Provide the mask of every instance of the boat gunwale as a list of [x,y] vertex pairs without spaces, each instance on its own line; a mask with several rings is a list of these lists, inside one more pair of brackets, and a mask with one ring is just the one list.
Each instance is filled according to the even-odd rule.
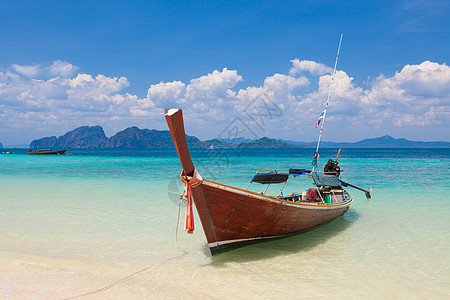
[[[228,190],[232,192],[236,192],[242,195],[260,199],[265,201],[274,202],[278,204],[291,206],[296,207],[302,207],[310,209],[323,209],[328,210],[341,208],[350,205],[353,201],[353,197],[348,191],[344,190],[351,198],[347,201],[336,204],[318,204],[295,202],[281,199],[266,195],[261,194],[251,191],[215,182],[207,179],[203,179],[198,185],[206,184],[207,186],[219,188],[224,190]],[[180,177],[182,182],[186,183],[186,180],[182,177]]]

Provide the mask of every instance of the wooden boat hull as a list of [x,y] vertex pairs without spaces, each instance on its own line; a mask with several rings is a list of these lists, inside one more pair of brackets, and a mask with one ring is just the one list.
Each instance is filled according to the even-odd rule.
[[192,188],[192,194],[207,240],[209,248],[213,254],[248,243],[263,239],[280,237],[307,230],[332,221],[342,215],[348,208],[353,199],[349,193],[346,201],[335,205],[292,202],[217,183],[204,179],[201,184]]

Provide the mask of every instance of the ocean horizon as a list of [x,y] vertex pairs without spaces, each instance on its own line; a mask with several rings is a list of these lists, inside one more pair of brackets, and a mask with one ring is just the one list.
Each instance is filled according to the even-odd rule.
[[[382,298],[445,299],[450,297],[450,238],[448,234],[450,207],[450,149],[444,148],[360,148],[356,149],[344,148],[339,157],[343,180],[364,188],[373,187],[372,199],[366,200],[364,193],[348,188],[355,199],[348,212],[334,221],[311,231],[280,239],[257,243],[214,256],[210,254],[200,222],[195,212],[195,230],[192,236],[184,232],[184,205],[179,206],[179,198],[182,188],[179,178],[181,166],[175,149],[68,149],[71,155],[45,156],[26,155],[26,150],[0,149],[0,164],[0,299],[64,299],[83,296],[87,299],[167,299],[254,298],[378,299]],[[191,149],[195,167],[204,178],[245,189],[258,169],[310,168],[315,148],[297,149]],[[337,148],[320,149],[320,169],[330,157],[336,158]],[[300,191],[309,187],[293,180],[286,187],[287,192]],[[276,194],[280,187],[274,185],[268,193]],[[258,192],[262,186],[253,184],[251,188]]]

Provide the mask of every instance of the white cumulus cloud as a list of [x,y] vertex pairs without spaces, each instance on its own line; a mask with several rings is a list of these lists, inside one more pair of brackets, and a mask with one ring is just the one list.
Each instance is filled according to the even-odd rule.
[[[189,126],[199,125],[190,133],[206,139],[216,137],[237,117],[246,118],[245,112],[252,104],[255,112],[264,101],[269,101],[277,116],[264,122],[266,127],[260,128],[256,135],[301,140],[316,140],[315,123],[317,118],[324,109],[331,82],[331,68],[318,62],[294,59],[287,74],[277,73],[265,78],[261,85],[236,87],[244,79],[237,71],[224,68],[185,82],[178,81],[162,82],[150,85],[144,99],[126,91],[131,85],[127,78],[118,76],[112,77],[80,73],[76,74],[78,68],[69,63],[58,60],[47,66],[43,65],[28,66],[12,65],[8,70],[0,70],[0,137],[15,128],[18,132],[62,130],[70,130],[78,126],[98,124],[113,132],[134,125],[150,128],[164,129],[163,109],[178,107],[183,108]],[[450,127],[450,67],[436,62],[425,61],[419,64],[406,65],[393,76],[387,77],[382,74],[370,83],[368,88],[359,87],[351,76],[342,70],[336,72],[327,118],[326,140],[342,140],[377,136],[387,134],[395,130],[405,133],[403,137],[415,134],[431,139]]]
[[401,71],[396,73],[393,77],[387,78],[381,74],[374,82],[371,90],[366,91],[362,99],[364,104],[373,115],[375,123],[388,122],[396,126],[422,126],[441,123],[448,123],[450,116],[450,67],[445,64],[439,64],[434,62],[426,61],[418,65],[406,65]]
[[227,91],[235,86],[238,82],[242,81],[242,76],[238,75],[236,70],[229,70],[225,68],[221,71],[215,70],[207,75],[194,79],[192,79],[186,89],[186,98],[190,99],[195,101],[199,99],[205,99],[214,100],[219,97],[220,98],[227,98]]
[[180,100],[185,98],[186,90],[186,85],[180,81],[175,81],[171,82],[161,82],[157,84],[150,86],[147,93],[147,97],[149,101],[158,106],[162,106],[166,105],[171,106],[176,106],[180,104]]
[[36,76],[36,75],[40,73],[40,65],[34,65],[30,66],[24,65],[13,64],[12,67],[16,72],[20,74],[31,78]]
[[289,72],[290,75],[293,76],[299,73],[306,72],[304,71],[308,72],[313,75],[323,75],[327,73],[331,73],[333,70],[332,68],[323,64],[308,60],[304,60],[294,59],[295,60],[291,60],[291,61],[293,65]]
[[50,74],[65,77],[69,77],[73,75],[79,68],[79,67],[73,65],[67,62],[59,60],[53,62],[53,63],[49,68]]
[[138,105],[132,108],[133,114],[145,116],[151,115],[153,111],[157,108],[161,110],[165,108],[181,107],[195,115],[198,121],[203,123],[207,119],[225,119],[226,111],[233,107],[234,93],[232,89],[238,82],[242,81],[242,76],[238,75],[236,70],[229,70],[223,67],[222,71],[215,70],[207,75],[192,79],[186,84],[179,81],[167,82],[162,82],[150,86],[146,99],[138,101]]

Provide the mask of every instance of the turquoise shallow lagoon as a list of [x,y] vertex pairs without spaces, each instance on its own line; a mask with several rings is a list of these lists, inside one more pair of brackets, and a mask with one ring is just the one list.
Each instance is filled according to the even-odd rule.
[[[342,217],[331,223],[309,232],[282,239],[255,244],[211,257],[198,218],[194,235],[186,235],[182,228],[184,213],[183,209],[176,243],[176,228],[178,212],[178,198],[181,188],[179,181],[180,166],[175,150],[73,150],[69,156],[29,156],[22,150],[1,150],[0,155],[0,299],[65,299],[100,289],[140,270],[144,271],[105,290],[84,296],[83,299],[138,299],[169,298],[208,299],[212,298],[341,299],[449,299],[450,292],[450,149],[343,149],[339,158],[344,180],[362,187],[373,187],[373,198],[367,201],[362,192],[349,190],[355,198],[350,210]],[[309,167],[314,149],[245,150],[241,153],[217,150],[193,150],[194,162],[203,177],[223,183],[245,188],[257,169]],[[336,155],[337,149],[322,149],[321,163]],[[287,191],[304,190],[299,182],[293,181],[286,187]],[[270,192],[279,193],[275,186]],[[262,186],[252,185],[256,191]]]

